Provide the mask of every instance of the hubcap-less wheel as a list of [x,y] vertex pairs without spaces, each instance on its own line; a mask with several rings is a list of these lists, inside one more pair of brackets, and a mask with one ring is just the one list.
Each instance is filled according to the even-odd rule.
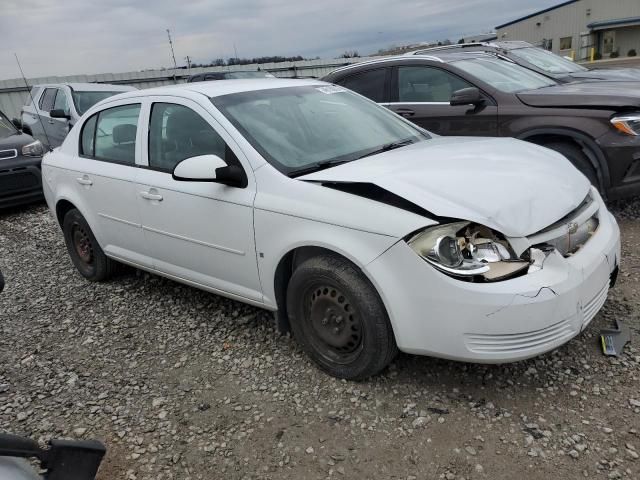
[[76,222],[72,228],[72,238],[74,247],[81,261],[88,265],[92,264],[93,260],[93,249],[90,237],[84,228]]
[[316,350],[327,359],[340,363],[349,363],[359,354],[362,347],[363,333],[362,323],[359,313],[339,289],[328,285],[320,285],[309,289],[305,294],[306,316],[310,324],[309,332],[311,341]]

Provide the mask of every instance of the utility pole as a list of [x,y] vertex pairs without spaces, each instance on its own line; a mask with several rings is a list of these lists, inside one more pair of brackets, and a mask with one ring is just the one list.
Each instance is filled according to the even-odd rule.
[[238,59],[238,55],[235,42],[234,41],[233,47],[234,45],[234,50],[235,58]]
[[185,56],[188,68],[188,72],[190,73],[191,64],[191,60],[189,55]]
[[176,81],[176,74],[175,72],[177,68],[177,65],[174,52],[172,39],[171,37],[170,30],[168,29],[166,31],[168,36],[169,44],[174,65],[173,78],[175,83]]

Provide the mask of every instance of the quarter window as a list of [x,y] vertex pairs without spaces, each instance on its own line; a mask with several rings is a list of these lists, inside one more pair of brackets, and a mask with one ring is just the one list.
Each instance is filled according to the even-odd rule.
[[41,111],[48,112],[52,110],[54,103],[57,90],[56,88],[46,88],[40,100],[39,105]]
[[154,103],[151,112],[149,132],[149,166],[163,171],[172,172],[176,165],[183,160],[191,157],[210,154],[219,156],[229,164],[237,163],[233,154],[218,133],[198,114],[189,108],[178,104],[160,103]]
[[92,116],[85,122],[81,134],[80,148],[83,155],[106,161],[131,165],[135,165],[135,147],[138,119],[140,111],[140,104],[115,107],[103,110]]
[[350,76],[340,81],[335,82],[378,103],[383,103],[386,101],[385,96],[386,86],[387,68],[368,71]]
[[449,103],[452,93],[458,90],[465,88],[472,87],[472,85],[458,77],[444,70],[432,67],[414,66],[398,68],[398,102],[438,102]]

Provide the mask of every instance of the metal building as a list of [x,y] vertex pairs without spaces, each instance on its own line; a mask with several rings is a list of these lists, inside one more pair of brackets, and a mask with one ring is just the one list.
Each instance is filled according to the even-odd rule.
[[592,53],[596,59],[632,56],[636,53],[640,56],[640,0],[571,0],[517,19],[496,27],[498,40],[522,40],[541,46],[558,54],[580,60],[590,60]]

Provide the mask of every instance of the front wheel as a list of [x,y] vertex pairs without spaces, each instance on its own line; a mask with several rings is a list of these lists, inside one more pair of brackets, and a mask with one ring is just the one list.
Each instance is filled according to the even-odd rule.
[[313,361],[323,370],[335,377],[353,380],[363,379],[379,373],[393,360],[397,353],[394,335],[384,306],[374,287],[355,265],[338,256],[327,254],[308,259],[296,268],[290,280],[287,292],[287,308],[294,337]]
[[96,282],[108,279],[114,273],[116,266],[116,262],[106,256],[97,241],[91,229],[82,214],[76,209],[72,209],[65,216],[63,222],[63,231],[66,245],[71,258],[78,271],[88,280]]
[[586,176],[593,186],[600,190],[600,187],[597,173],[587,156],[578,146],[568,142],[558,141],[560,142],[551,142],[544,144],[544,146],[564,155],[577,169]]

